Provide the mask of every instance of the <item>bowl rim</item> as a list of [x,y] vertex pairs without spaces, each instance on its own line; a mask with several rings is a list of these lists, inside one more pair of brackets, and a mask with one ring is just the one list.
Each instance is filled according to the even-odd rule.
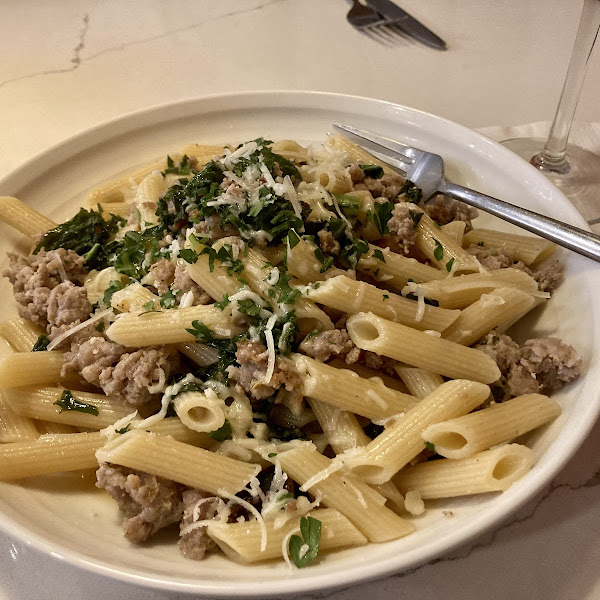
[[[536,465],[536,480],[527,487],[515,486],[508,500],[491,515],[485,510],[474,516],[459,532],[440,537],[425,555],[413,557],[409,563],[402,566],[395,566],[388,560],[379,565],[353,565],[352,572],[341,569],[333,573],[323,573],[310,578],[286,578],[274,583],[266,591],[261,581],[206,582],[190,583],[123,570],[104,562],[89,559],[59,542],[52,542],[20,525],[4,518],[0,520],[0,530],[20,540],[28,546],[74,566],[127,583],[176,592],[217,597],[268,597],[337,589],[417,568],[496,527],[527,502],[535,497],[566,464],[586,438],[600,413],[599,396],[588,404],[586,411],[579,415],[579,436],[566,439],[562,453],[549,464]],[[63,157],[88,148],[112,138],[151,124],[152,117],[170,109],[177,113],[203,104],[241,102],[249,99],[255,102],[266,102],[264,108],[301,108],[308,104],[324,103],[332,105],[338,101],[384,107],[396,113],[412,114],[486,144],[525,173],[538,188],[550,191],[556,197],[571,223],[589,231],[589,226],[566,197],[536,169],[488,137],[462,125],[431,113],[392,102],[363,96],[319,91],[295,90],[258,90],[254,91],[231,92],[189,97],[172,102],[164,102],[114,117],[67,137],[22,163],[0,179],[0,187],[18,187],[22,180],[31,180],[29,173],[42,158],[47,170],[63,161]],[[120,124],[128,126],[115,133],[115,126]],[[175,114],[166,121],[178,119]]]

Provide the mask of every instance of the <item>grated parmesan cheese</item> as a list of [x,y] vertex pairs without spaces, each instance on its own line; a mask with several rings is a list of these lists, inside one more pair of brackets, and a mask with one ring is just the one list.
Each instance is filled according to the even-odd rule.
[[96,313],[89,319],[69,329],[58,336],[48,345],[47,350],[51,351],[56,347],[64,340],[78,331],[79,331],[91,324],[110,315],[114,316],[113,308],[110,308]]

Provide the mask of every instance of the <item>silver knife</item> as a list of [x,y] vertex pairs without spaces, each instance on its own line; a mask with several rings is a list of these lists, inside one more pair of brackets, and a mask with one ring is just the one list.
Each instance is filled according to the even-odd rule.
[[429,29],[405,11],[390,0],[366,0],[366,4],[370,7],[374,9],[387,19],[391,20],[407,34],[422,43],[434,49],[443,50],[447,49],[446,43]]

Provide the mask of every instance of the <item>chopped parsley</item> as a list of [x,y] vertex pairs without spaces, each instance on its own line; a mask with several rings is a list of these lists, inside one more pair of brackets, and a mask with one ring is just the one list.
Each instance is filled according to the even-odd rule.
[[229,297],[227,293],[225,293],[222,300],[220,301],[215,302],[214,305],[217,309],[218,308],[223,311],[230,303],[230,301]]
[[32,350],[32,352],[42,351],[46,351],[48,346],[50,342],[49,338],[47,334],[41,334],[38,338],[34,344]]
[[221,427],[216,430],[210,432],[209,435],[210,438],[216,441],[224,441],[232,436],[232,429],[231,425],[227,419],[225,422]]
[[443,246],[437,239],[432,237],[435,243],[434,256],[435,260],[440,261],[443,259],[444,250]]
[[358,164],[363,171],[366,177],[370,177],[376,179],[381,178],[384,174],[383,168],[377,165],[369,164]]
[[409,211],[409,215],[411,218],[413,222],[413,228],[416,230],[424,213],[416,211],[410,210]]
[[392,215],[394,208],[394,203],[390,202],[385,202],[381,203],[379,202],[374,204],[374,222],[379,232],[382,236],[389,232],[388,226],[388,222]]
[[163,172],[163,176],[170,173],[182,175],[189,175],[192,173],[192,169],[189,158],[188,156],[184,154],[178,166],[169,155],[167,157],[167,169]]
[[386,261],[382,251],[378,249],[375,249],[373,252],[372,256],[381,261],[385,263]]
[[412,181],[406,180],[399,192],[399,195],[405,194],[407,201],[417,204],[422,198],[422,190],[415,185]]
[[198,255],[193,249],[185,248],[179,251],[179,256],[188,263],[194,264],[198,261]]
[[102,304],[107,308],[111,306],[111,299],[115,292],[119,291],[124,288],[124,284],[119,280],[111,280],[107,288],[104,292],[102,299]]
[[355,196],[348,195],[344,194],[334,194],[337,201],[340,209],[346,217],[350,218],[354,218],[358,216],[361,203],[361,199]]
[[220,247],[218,251],[208,245],[200,251],[200,255],[207,254],[209,259],[209,268],[210,272],[214,272],[214,266],[215,260],[220,261],[223,265],[227,267],[227,271],[228,275],[239,274],[245,269],[242,261],[235,259],[232,246],[228,244],[225,244]]
[[115,433],[122,435],[130,431],[131,427],[131,423],[128,423],[126,426],[120,429],[115,429]]
[[278,267],[279,273],[279,277],[277,283],[275,283],[273,287],[279,294],[277,298],[277,302],[287,304],[293,304],[296,300],[301,295],[301,291],[298,289],[293,289],[289,284],[291,277],[282,267]]
[[43,249],[47,251],[61,248],[74,251],[85,259],[87,268],[100,270],[110,265],[114,248],[116,242],[109,242],[121,226],[125,225],[125,219],[111,214],[107,221],[101,210],[95,211],[82,208],[73,218],[49,230],[34,249],[32,254],[36,254]]
[[138,316],[141,316],[149,313],[156,312],[160,312],[158,308],[156,307],[155,302],[156,301],[151,300],[147,302],[141,307],[144,309]]
[[267,455],[269,459],[270,458],[274,458],[273,457],[277,456],[277,453],[273,452],[272,452]]
[[314,251],[314,254],[317,259],[322,265],[321,270],[320,268],[320,273],[323,273],[333,266],[334,258],[331,256],[325,255],[321,249],[317,247]]
[[292,229],[288,232],[287,237],[287,245],[289,246],[290,250],[294,248],[300,241],[300,237],[298,236],[297,232]]
[[301,568],[306,567],[317,558],[321,537],[321,522],[314,518],[310,517],[302,517],[300,521],[300,532],[302,537],[295,535],[291,536],[289,543],[289,550],[290,556],[296,567]]
[[169,309],[174,308],[176,304],[176,297],[174,293],[170,290],[169,290],[160,297],[160,304],[162,308]]
[[215,339],[215,335],[214,332],[200,321],[195,319],[192,323],[192,327],[185,330],[198,339],[204,341],[211,341]]
[[61,408],[60,412],[67,411],[76,411],[98,416],[99,412],[98,408],[94,405],[78,401],[72,394],[70,390],[64,390],[59,400],[53,403]]
[[390,296],[387,294],[383,294],[383,298],[384,302],[385,300],[389,300]]
[[435,452],[435,445],[432,443],[427,441],[426,440],[425,445],[426,450],[433,452]]
[[447,271],[450,273],[452,269],[455,259],[453,256],[446,264],[445,266]]

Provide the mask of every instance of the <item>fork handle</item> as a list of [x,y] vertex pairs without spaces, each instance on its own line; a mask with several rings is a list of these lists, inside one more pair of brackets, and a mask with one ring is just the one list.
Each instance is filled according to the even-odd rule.
[[600,236],[537,213],[497,199],[453,183],[445,182],[444,189],[439,190],[441,193],[482,210],[558,244],[584,256],[600,262]]

